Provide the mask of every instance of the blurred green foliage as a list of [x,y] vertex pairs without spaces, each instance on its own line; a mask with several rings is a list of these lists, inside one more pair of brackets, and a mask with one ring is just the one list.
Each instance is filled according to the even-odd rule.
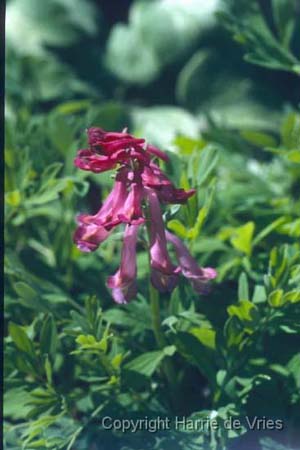
[[[11,449],[169,449],[297,449],[299,445],[300,407],[300,112],[299,61],[300,55],[299,2],[291,0],[274,0],[268,4],[256,1],[190,1],[170,0],[132,1],[127,21],[108,26],[107,10],[91,0],[12,0],[7,3],[6,34],[5,240],[6,299],[5,304],[5,449]],[[182,282],[170,296],[162,296],[162,327],[167,346],[157,350],[153,334],[147,284],[148,276],[147,260],[141,245],[138,258],[140,294],[127,307],[113,304],[104,280],[118,267],[122,232],[114,234],[93,254],[81,254],[72,242],[76,213],[96,211],[112,185],[110,176],[81,172],[72,166],[77,148],[86,148],[85,128],[97,125],[109,130],[128,129],[168,151],[171,163],[163,167],[178,186],[198,189],[186,206],[174,206],[163,212],[168,228],[184,240],[200,264],[218,268],[218,278],[209,297],[199,298]],[[183,415],[193,420],[213,416],[220,425],[217,431],[203,433],[181,430],[154,433],[144,432],[123,434],[101,429],[100,418],[107,415],[118,418],[136,418]],[[244,419],[257,416],[284,420],[284,431],[251,433]],[[171,359],[177,371],[171,386],[164,377],[163,364]],[[241,418],[242,428],[228,431],[222,424],[229,418]]]

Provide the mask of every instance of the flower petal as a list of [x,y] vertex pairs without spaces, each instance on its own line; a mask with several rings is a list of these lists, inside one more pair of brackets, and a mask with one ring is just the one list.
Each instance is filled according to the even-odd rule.
[[150,144],[148,144],[146,148],[147,152],[167,162],[169,161],[169,159],[168,155],[161,150],[154,146]]
[[143,187],[141,183],[134,183],[134,181],[131,185],[130,191],[124,204],[122,212],[118,216],[122,222],[134,224],[140,224],[145,221],[142,210],[141,203],[144,195],[143,191]]
[[186,278],[190,280],[192,285],[194,289],[197,293],[208,293],[209,289],[208,282],[216,277],[217,273],[215,269],[211,268],[203,268],[199,266],[186,247],[179,238],[168,231],[166,231],[166,237],[167,241],[173,244],[178,261],[183,274]]
[[77,218],[78,227],[75,232],[74,237],[74,241],[79,249],[83,251],[95,251],[98,247],[109,235],[110,230],[122,222],[119,216],[123,211],[124,204],[128,195],[126,182],[127,172],[126,170],[119,172],[112,190],[100,209],[95,215],[80,214]]
[[147,197],[149,202],[150,216],[150,252],[151,274],[151,282],[156,288],[162,292],[171,292],[175,287],[178,281],[178,275],[180,268],[174,266],[172,263],[168,254],[165,233],[164,224],[158,198],[156,192],[151,189],[146,189]]
[[99,226],[94,224],[81,224],[75,231],[73,240],[79,249],[84,252],[91,252],[96,250],[100,244],[102,242],[108,238],[109,232],[103,226]]
[[137,291],[136,282],[137,269],[136,260],[136,245],[139,226],[137,225],[127,225],[125,229],[120,268],[118,270],[114,275],[109,277],[107,281],[107,286],[111,289],[114,300],[118,303],[126,303],[135,297]]
[[159,200],[165,203],[174,203],[176,204],[185,203],[189,197],[191,197],[196,191],[193,189],[186,191],[182,189],[176,189],[173,184],[168,178],[155,163],[151,162],[149,165],[144,167],[142,174],[142,179],[144,185],[156,190],[159,196]]

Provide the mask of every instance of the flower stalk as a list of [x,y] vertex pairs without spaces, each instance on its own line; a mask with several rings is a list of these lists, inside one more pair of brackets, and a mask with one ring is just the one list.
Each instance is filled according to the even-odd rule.
[[152,322],[153,332],[159,349],[163,349],[166,345],[166,342],[161,326],[160,305],[159,300],[159,294],[155,287],[150,283],[149,284],[150,304],[151,310]]
[[[160,350],[167,346],[167,342],[165,338],[164,334],[162,330],[161,323],[160,304],[159,293],[155,287],[150,283],[149,284],[150,305],[151,309],[152,325],[153,331],[157,345]],[[166,379],[169,385],[170,389],[170,403],[172,408],[175,412],[178,411],[179,406],[178,403],[177,380],[176,372],[175,370],[170,356],[166,356],[162,363],[162,368]]]

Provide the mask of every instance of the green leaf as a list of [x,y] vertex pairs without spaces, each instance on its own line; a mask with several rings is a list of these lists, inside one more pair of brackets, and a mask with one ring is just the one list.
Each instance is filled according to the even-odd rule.
[[18,387],[6,390],[4,394],[4,403],[3,401],[4,411],[3,411],[5,419],[8,417],[14,420],[26,419],[27,414],[30,410],[30,406],[28,406],[28,403],[31,398],[30,394],[26,391],[25,386],[20,386],[22,387]]
[[15,358],[14,365],[21,374],[28,374],[33,375],[31,374],[36,374],[36,367],[34,367],[33,362],[30,356],[26,353],[20,353],[15,356]]
[[9,205],[16,208],[17,207],[20,205],[22,199],[21,194],[22,193],[18,190],[13,190],[15,191],[7,192],[5,195],[5,202]]
[[14,284],[14,288],[16,292],[18,295],[26,300],[30,301],[35,298],[36,298],[38,294],[37,293],[33,288],[24,282],[18,282]]
[[238,347],[241,343],[243,339],[245,331],[245,330],[242,324],[235,313],[235,311],[233,311],[234,315],[231,316],[226,322],[224,328],[224,333],[227,343],[228,347]]
[[272,370],[282,376],[287,377],[289,376],[289,371],[285,367],[280,364],[270,364],[269,367]]
[[201,233],[202,227],[209,213],[213,200],[215,192],[216,181],[214,177],[209,185],[209,186],[206,192],[204,204],[200,209],[197,216],[196,221],[194,226],[188,230],[187,235],[186,237],[190,239],[196,239],[199,235]]
[[82,346],[83,348],[87,348],[91,346],[93,346],[97,343],[96,338],[92,335],[80,335],[76,338],[76,342]]
[[176,219],[171,219],[167,224],[169,229],[175,232],[179,237],[183,238],[183,239],[187,237],[188,233],[188,231],[186,227],[178,220]]
[[190,155],[195,151],[204,147],[205,143],[205,141],[200,139],[195,139],[187,137],[188,136],[180,135],[182,136],[177,136],[174,140],[174,144],[179,150],[183,155]]
[[209,53],[205,50],[200,50],[195,53],[191,57],[180,72],[176,84],[176,96],[179,102],[186,105],[194,107],[201,104],[201,101],[205,100],[207,95],[207,86],[202,86],[199,80],[208,78],[208,71],[211,77],[211,68],[209,64]]
[[237,7],[234,3],[229,6],[229,11],[225,11],[218,14],[224,24],[233,34],[237,41],[246,47],[246,51],[245,60],[254,64],[260,65],[271,69],[295,72],[295,65],[299,64],[296,58],[286,47],[286,42],[282,45],[276,38],[268,26],[267,23],[257,2],[250,2],[243,4],[237,15],[236,11]]
[[258,131],[243,130],[240,133],[243,138],[252,144],[259,147],[271,147],[276,146],[276,141],[272,136],[262,132]]
[[164,351],[165,356],[173,356],[173,355],[176,351],[176,346],[174,345],[170,345],[168,346],[167,346],[163,348],[163,353]]
[[198,170],[197,185],[200,186],[204,183],[215,167],[218,161],[219,156],[217,148],[211,145],[209,145],[203,149],[200,156]]
[[238,289],[238,295],[239,301],[245,300],[249,300],[249,288],[248,284],[247,275],[243,272],[241,274],[239,278]]
[[300,302],[300,290],[292,290],[294,291],[290,291],[284,294],[283,299],[284,304],[285,302],[296,303]]
[[[80,335],[76,338],[76,342],[81,346],[80,351],[85,350],[89,350],[99,352],[104,352],[104,354],[107,350],[108,342],[108,328],[107,328],[104,333],[103,338],[99,341],[97,341],[95,337],[92,335]],[[74,354],[74,353],[78,353],[76,350],[75,352],[71,352]]]
[[216,379],[217,383],[217,385],[221,387],[222,386],[227,374],[227,371],[225,370],[219,370],[217,373]]
[[58,342],[57,329],[56,324],[52,315],[47,315],[43,322],[43,324],[41,329],[40,338],[40,346],[42,354],[55,355],[57,347]]
[[42,180],[43,180],[43,184],[50,183],[52,183],[52,179],[56,178],[56,177],[63,167],[63,164],[59,162],[55,162],[47,166],[44,170],[41,176]]
[[298,389],[300,388],[300,353],[297,352],[296,354],[292,356],[287,365],[287,368],[294,378]]
[[252,321],[253,319],[253,314],[256,309],[255,305],[251,302],[247,300],[242,300],[236,305],[230,305],[227,309],[229,315],[238,317],[240,320],[245,321]]
[[88,333],[90,328],[88,323],[87,319],[77,312],[78,311],[72,310],[70,313],[71,316],[73,321],[74,321],[75,325],[80,327],[82,331]]
[[286,221],[287,220],[286,217],[279,217],[279,218],[272,222],[259,233],[257,235],[253,240],[253,245],[256,245],[263,239],[273,231],[279,229]]
[[284,303],[283,298],[283,291],[282,289],[278,289],[272,292],[271,292],[268,298],[268,302],[270,305],[271,306],[275,308],[281,307]]
[[296,23],[295,19],[296,11],[296,0],[272,0],[272,7],[274,20],[278,31],[280,40],[284,47],[288,48],[291,40]]
[[296,149],[298,150],[291,150],[286,153],[286,158],[293,163],[295,163],[299,164],[300,162],[300,149]]
[[235,249],[236,249],[244,253],[248,256],[250,256],[252,251],[252,239],[255,227],[255,226],[254,222],[247,222],[246,224],[240,227],[234,229],[233,235],[231,239],[231,243]]
[[96,296],[89,296],[91,297],[87,297],[85,302],[85,306],[87,318],[92,327],[93,326],[94,326],[97,318],[98,312],[102,311],[100,310],[98,302]]
[[[175,344],[178,352],[190,363],[198,367],[201,373],[213,384],[215,380],[216,370],[214,358],[213,353],[210,348],[202,344],[198,338],[194,336],[190,333],[184,332],[178,332],[174,337]],[[210,340],[212,337],[210,335]]]
[[19,281],[14,284],[14,289],[19,296],[20,296],[22,304],[23,304],[27,307],[32,309],[38,311],[46,312],[48,310],[47,306],[43,303],[40,296],[36,290],[32,288],[29,284],[25,283],[26,282]]
[[264,302],[267,298],[265,287],[260,285],[256,285],[254,289],[254,291],[252,301],[254,303],[260,303]]
[[115,369],[119,369],[124,358],[124,354],[123,356],[122,353],[117,353],[119,354],[115,355],[111,361],[112,367]]
[[71,123],[68,122],[64,116],[57,114],[53,113],[49,119],[48,127],[47,131],[51,142],[64,157],[69,150],[72,144],[73,144],[75,131]]
[[202,344],[209,348],[213,350],[216,348],[216,331],[208,328],[192,328],[190,331]]
[[282,125],[281,129],[281,133],[282,143],[285,148],[292,150],[296,149],[300,150],[300,113],[293,112],[288,115],[285,119]]
[[46,374],[48,384],[51,385],[52,383],[52,368],[51,363],[47,355],[46,357],[44,366]]
[[33,344],[22,327],[10,321],[9,326],[9,333],[17,348],[22,351],[29,355],[30,357],[34,357],[35,355]]
[[161,362],[165,356],[165,352],[163,351],[153,351],[145,353],[137,357],[125,365],[125,369],[136,372],[147,377],[151,377],[152,375],[159,366]]
[[41,190],[36,193],[25,201],[24,205],[26,208],[34,206],[41,205],[46,203],[51,202],[59,198],[59,194],[67,188],[69,183],[73,181],[69,178],[63,178],[61,179],[52,179],[49,185],[43,185]]
[[91,103],[90,100],[79,100],[75,101],[70,101],[59,104],[55,109],[55,112],[66,115],[73,114],[79,112],[84,111],[88,109]]

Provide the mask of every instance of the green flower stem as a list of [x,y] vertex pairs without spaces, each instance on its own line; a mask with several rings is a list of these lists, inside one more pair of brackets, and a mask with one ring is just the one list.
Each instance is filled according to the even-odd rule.
[[152,322],[153,330],[157,344],[160,349],[164,348],[167,344],[163,333],[161,327],[160,309],[159,298],[159,294],[157,290],[152,286],[151,281],[149,285],[150,295],[150,301],[152,316]]
[[[162,349],[167,346],[167,342],[163,333],[161,326],[159,295],[158,291],[154,288],[150,281],[149,288],[150,298],[150,302],[152,318],[152,322],[153,332],[159,349],[163,350]],[[174,368],[170,357],[166,356],[162,363],[163,370],[166,378],[170,387],[171,394],[170,398],[170,402],[174,410],[178,410],[178,398],[176,377],[176,373]]]

